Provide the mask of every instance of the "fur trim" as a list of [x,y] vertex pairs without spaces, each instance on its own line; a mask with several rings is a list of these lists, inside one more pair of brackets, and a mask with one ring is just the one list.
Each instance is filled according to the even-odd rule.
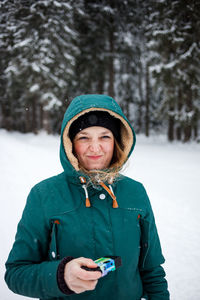
[[91,108],[83,111],[72,118],[67,124],[63,132],[63,143],[66,155],[67,155],[68,159],[77,172],[78,171],[80,170],[79,163],[77,159],[74,155],[72,151],[72,143],[70,139],[68,134],[69,132],[69,128],[74,121],[82,115],[89,112],[90,111],[106,111],[116,118],[120,119],[121,123],[121,145],[119,146],[121,149],[121,153],[120,153],[118,161],[113,162],[110,167],[109,169],[120,169],[126,161],[128,159],[128,155],[130,151],[134,141],[133,140],[133,134],[131,129],[129,125],[125,119],[118,114],[110,110],[105,109],[101,108]]

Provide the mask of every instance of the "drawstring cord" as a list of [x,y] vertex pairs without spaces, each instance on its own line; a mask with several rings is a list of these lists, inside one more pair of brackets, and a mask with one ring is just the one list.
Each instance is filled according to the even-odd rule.
[[87,188],[85,184],[83,184],[82,187],[84,189],[86,198],[86,204],[85,202],[86,207],[90,207],[91,205],[88,195],[88,193]]
[[86,198],[85,203],[86,207],[91,207],[91,204],[89,198],[87,189],[86,184],[85,186],[86,181],[85,177],[80,176],[79,178],[82,184],[82,188],[84,189]]
[[[114,194],[111,184],[109,184],[109,188],[101,181],[99,181],[99,183],[108,193],[111,197],[113,201],[113,205],[112,203],[113,208],[118,208],[118,205],[116,197]],[[84,189],[86,198],[86,202],[85,203],[86,207],[91,207],[91,204],[89,198],[87,189],[86,184],[85,186],[86,181],[85,177],[80,176],[79,178],[82,184],[82,188]]]
[[109,189],[103,182],[100,181],[99,183],[109,194],[113,200],[113,206],[112,204],[113,208],[118,208],[118,204],[116,198],[116,196],[115,196],[111,185],[109,185]]
[[109,185],[110,190],[115,198],[114,200],[113,198],[113,208],[118,208],[118,205],[116,197],[114,194],[113,190],[111,185]]

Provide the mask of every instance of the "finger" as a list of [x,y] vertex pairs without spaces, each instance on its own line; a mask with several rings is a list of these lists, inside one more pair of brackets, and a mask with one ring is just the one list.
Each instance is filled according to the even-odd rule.
[[81,257],[77,259],[77,262],[82,266],[86,266],[90,268],[94,268],[98,266],[97,265],[92,259],[88,258]]
[[91,259],[82,257],[76,259],[76,261],[80,266],[79,270],[76,269],[76,276],[81,279],[84,280],[96,280],[100,278],[101,276],[101,272],[99,271],[88,271],[81,268],[81,266],[85,266],[89,268],[97,268],[98,265]]
[[87,290],[94,290],[97,284],[98,280],[91,280],[86,282],[88,283],[86,284],[87,286]]
[[83,288],[86,290],[91,290],[95,289],[96,285],[98,281],[99,280],[91,280],[87,281],[83,280],[81,283]]
[[79,280],[77,279],[75,283],[73,285],[73,290],[76,292],[83,292],[89,290],[94,290],[98,281],[99,280],[91,280],[87,281],[83,280]]
[[101,278],[102,273],[99,271],[88,271],[81,268],[77,271],[77,274],[76,274],[79,279],[87,281],[90,280],[99,280],[97,279]]

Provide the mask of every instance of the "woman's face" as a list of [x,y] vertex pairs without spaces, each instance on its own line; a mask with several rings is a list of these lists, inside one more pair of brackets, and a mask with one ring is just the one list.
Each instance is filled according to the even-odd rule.
[[110,130],[103,127],[97,126],[92,126],[94,127],[89,127],[77,133],[74,139],[73,144],[75,153],[77,158],[78,158],[79,162],[85,169],[89,170],[100,169],[104,169],[108,168],[112,159],[114,148],[114,136]]

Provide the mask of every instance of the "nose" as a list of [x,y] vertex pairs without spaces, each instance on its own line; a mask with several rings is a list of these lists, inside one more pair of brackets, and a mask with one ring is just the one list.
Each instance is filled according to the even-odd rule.
[[93,140],[92,142],[91,140],[90,147],[90,151],[94,152],[95,153],[99,152],[100,148],[100,145],[98,141],[97,140]]

